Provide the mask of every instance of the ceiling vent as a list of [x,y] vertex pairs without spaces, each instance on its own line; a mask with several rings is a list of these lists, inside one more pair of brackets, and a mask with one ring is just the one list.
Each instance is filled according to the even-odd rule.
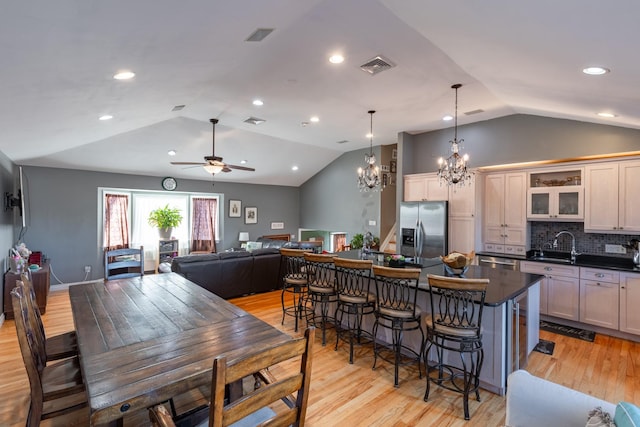
[[244,41],[255,42],[259,42],[261,41],[274,31],[274,29],[270,28],[260,28],[256,30]]
[[466,115],[472,115],[484,112],[484,110],[482,109],[478,109],[470,111],[463,113]]
[[343,144],[348,143],[348,140],[341,140],[336,142],[338,143],[336,144]]
[[246,123],[257,125],[264,123],[266,120],[254,117],[250,117],[243,121]]
[[374,75],[394,67],[397,66],[387,59],[381,56],[377,56],[366,63],[360,66],[361,70],[362,70],[372,75]]
[[177,105],[173,107],[171,111],[179,111],[185,108],[185,105]]

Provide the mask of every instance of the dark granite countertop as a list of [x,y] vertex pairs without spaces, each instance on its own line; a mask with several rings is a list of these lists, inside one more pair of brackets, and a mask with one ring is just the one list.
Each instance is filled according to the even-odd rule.
[[481,252],[477,255],[495,256],[505,258],[538,262],[553,263],[558,263],[582,267],[600,268],[604,269],[640,273],[640,267],[635,266],[631,258],[616,257],[612,256],[588,254],[579,254],[576,258],[576,262],[570,263],[570,253],[544,250],[544,259],[540,259],[538,251],[530,250],[526,256],[512,256],[505,254],[499,254],[487,252]]

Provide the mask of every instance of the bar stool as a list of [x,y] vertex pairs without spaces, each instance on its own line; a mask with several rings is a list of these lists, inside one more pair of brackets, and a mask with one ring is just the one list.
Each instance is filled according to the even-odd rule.
[[372,270],[373,260],[354,260],[335,257],[334,260],[338,298],[335,316],[336,322],[336,343],[335,350],[337,350],[340,339],[343,332],[348,332],[349,340],[349,363],[353,365],[354,351],[354,342],[361,345],[363,337],[369,340],[373,339],[371,333],[362,330],[362,322],[364,315],[373,314],[375,307],[376,298],[374,293],[370,292],[370,286],[372,279]]
[[[439,276],[429,274],[428,278],[431,307],[431,314],[425,318],[427,337],[424,357],[427,374],[426,389],[424,400],[428,400],[431,382],[453,391],[463,393],[464,416],[466,420],[470,420],[468,402],[469,394],[475,392],[477,402],[480,402],[479,387],[479,375],[482,367],[484,355],[482,344],[481,324],[484,302],[489,279],[471,279]],[[459,353],[461,364],[452,365],[449,357],[452,352]],[[429,350],[434,347],[437,360],[435,365],[429,365]],[[437,371],[437,375],[431,376],[431,371]]]
[[[308,310],[306,306],[307,294],[307,275],[305,271],[305,265],[304,254],[309,251],[300,249],[295,249],[281,248],[280,252],[283,258],[284,267],[283,286],[281,298],[282,304],[283,315],[281,324],[284,324],[285,316],[288,315],[294,317],[295,321],[294,331],[298,332],[298,325],[299,319],[307,318]],[[285,299],[286,295],[291,295],[293,300],[291,305],[286,305]]]
[[[399,387],[398,373],[400,365],[405,365],[417,362],[421,379],[421,361],[424,336],[421,320],[421,309],[416,305],[418,280],[421,270],[412,268],[399,268],[385,267],[373,265],[377,294],[377,303],[374,312],[376,318],[372,332],[374,339],[374,360],[373,369],[375,369],[378,357],[390,363],[394,363],[394,386]],[[380,326],[390,330],[392,334],[392,341],[393,359],[385,353],[385,348],[378,344],[377,332]],[[421,335],[421,347],[419,352],[402,344],[404,331],[419,330]]]
[[317,329],[319,321],[322,334],[322,345],[326,345],[326,330],[330,322],[335,325],[335,316],[329,316],[330,304],[337,302],[337,294],[335,280],[334,255],[309,253],[304,253],[305,267],[307,276],[308,296],[311,303],[311,311],[309,319]]

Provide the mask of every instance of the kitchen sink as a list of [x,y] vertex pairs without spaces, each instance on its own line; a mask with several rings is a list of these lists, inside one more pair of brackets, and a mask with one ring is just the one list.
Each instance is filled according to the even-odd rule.
[[554,263],[567,264],[571,264],[571,260],[567,258],[559,258],[543,256],[535,256],[530,258],[529,259],[529,260],[546,262]]

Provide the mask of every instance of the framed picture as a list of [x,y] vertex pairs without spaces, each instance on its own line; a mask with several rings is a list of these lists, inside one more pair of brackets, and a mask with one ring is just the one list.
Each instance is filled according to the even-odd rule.
[[391,160],[390,163],[390,172],[392,173],[396,173],[397,163],[395,160]]
[[382,182],[383,186],[385,186],[389,185],[388,179],[388,175],[387,173],[383,173],[382,178]]
[[389,172],[389,166],[384,164],[382,164],[381,166],[380,164],[381,170],[384,174],[384,172]]
[[241,201],[239,200],[230,200],[229,203],[229,217],[241,217],[242,213],[241,206]]
[[245,224],[254,224],[258,222],[257,217],[257,207],[246,207],[245,210]]
[[271,229],[284,229],[284,222],[271,222]]
[[395,160],[397,159],[397,149],[393,149],[392,152],[392,159]]

